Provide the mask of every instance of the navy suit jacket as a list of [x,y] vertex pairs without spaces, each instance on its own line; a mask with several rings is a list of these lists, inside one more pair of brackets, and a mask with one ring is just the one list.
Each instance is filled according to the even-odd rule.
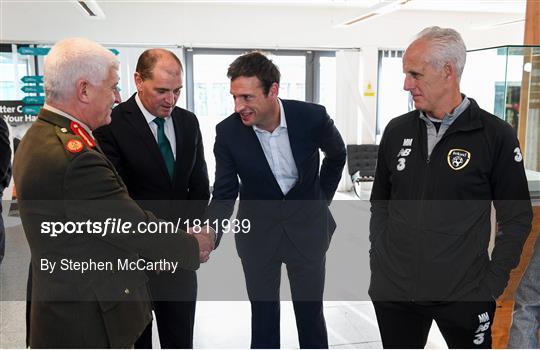
[[[179,219],[200,219],[204,214],[210,195],[206,163],[204,157],[203,144],[198,121],[194,114],[178,107],[174,108],[171,115],[174,125],[176,140],[176,156],[174,178],[170,177],[156,141],[148,124],[133,95],[130,99],[114,108],[111,115],[112,122],[108,125],[95,130],[94,134],[104,152],[113,164],[127,187],[129,194],[143,209],[151,211],[159,218],[175,223]],[[156,300],[195,300],[197,291],[196,273],[189,271],[183,273],[151,275],[152,297]]]
[[[320,259],[327,251],[331,237],[336,226],[328,207],[333,197],[341,177],[346,158],[346,149],[340,134],[322,106],[293,100],[282,100],[292,153],[298,170],[298,181],[286,195],[283,194],[271,170],[259,141],[252,127],[245,126],[236,112],[217,125],[214,152],[216,159],[216,176],[212,200],[207,212],[207,217],[210,221],[228,219],[232,214],[235,200],[240,194],[240,201],[237,220],[250,219],[251,229],[248,233],[237,233],[235,238],[239,255],[242,259],[255,259],[259,261],[271,258],[285,232],[304,256],[309,259]],[[218,238],[222,238],[223,228],[218,225]],[[323,151],[325,156],[321,166],[319,150]]]
[[171,115],[174,125],[176,140],[175,176],[171,179],[167,171],[165,163],[155,139],[133,95],[130,99],[114,108],[111,115],[112,120],[111,124],[97,129],[94,134],[104,152],[111,161],[126,184],[131,198],[137,201],[142,208],[152,211],[158,218],[169,220],[201,218],[207,206],[210,195],[206,163],[204,157],[203,144],[198,122],[195,114],[175,106]]

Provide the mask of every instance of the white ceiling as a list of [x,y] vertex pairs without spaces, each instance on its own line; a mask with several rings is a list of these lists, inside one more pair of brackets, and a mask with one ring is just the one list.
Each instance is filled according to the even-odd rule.
[[[245,6],[259,5],[322,7],[332,7],[367,8],[375,5],[381,2],[390,2],[393,0],[97,0],[99,4],[126,3],[144,3],[150,6],[157,4],[173,3],[182,4],[216,4],[247,5]],[[412,0],[404,6],[405,9],[418,10],[440,11],[463,12],[506,13],[525,13],[526,4],[526,0]],[[0,3],[26,3],[29,7],[33,3],[66,3],[75,1],[73,0],[0,0]]]
[[[503,13],[525,13],[526,0],[412,0],[404,6],[404,9],[437,11],[466,12]],[[109,3],[113,2],[134,3],[146,3],[150,5],[153,3],[182,3],[201,4],[205,3],[212,4],[255,5],[299,6],[304,6],[319,7],[323,6],[359,8],[367,8],[375,5],[381,2],[391,2],[391,0],[162,0],[158,1],[140,0],[98,0],[98,3]],[[52,1],[50,0],[32,0],[35,1]],[[58,1],[70,1],[68,0],[55,0]],[[14,0],[5,0],[8,1],[16,1]]]
[[515,23],[501,27],[492,25],[524,18],[525,0],[411,0],[401,10],[344,28],[335,28],[341,23],[357,16],[369,6],[377,5],[377,0],[281,0],[267,1],[241,0],[232,1],[214,0],[162,0],[158,1],[138,0],[97,0],[106,16],[105,20],[91,20],[83,16],[74,0],[0,0],[0,42],[52,42],[70,36],[82,36],[104,43],[154,45],[177,45],[200,47],[332,48],[376,46],[381,47],[405,47],[412,37],[422,29],[432,25],[455,28],[462,34],[469,48],[523,43],[524,22]]
[[520,13],[524,15],[526,7],[526,0],[415,0],[405,5],[411,9],[422,10],[445,11],[481,12],[488,13]]

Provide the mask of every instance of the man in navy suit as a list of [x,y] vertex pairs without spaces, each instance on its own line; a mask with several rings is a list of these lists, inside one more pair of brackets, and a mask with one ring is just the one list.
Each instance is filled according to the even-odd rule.
[[[238,254],[242,261],[252,312],[251,348],[280,348],[280,301],[279,293],[281,265],[285,264],[287,268],[301,348],[328,348],[328,342],[322,302],[325,272],[325,255],[336,225],[328,208],[340,180],[346,157],[344,142],[323,106],[292,100],[282,100],[278,98],[280,74],[274,63],[258,51],[239,56],[229,67],[228,76],[231,80],[230,90],[235,104],[235,113],[217,125],[214,151],[216,159],[216,176],[212,201],[207,212],[209,224],[217,229],[218,243],[224,228],[214,224],[232,216],[235,198],[240,194],[240,202],[237,219],[251,221],[251,231],[235,235]],[[320,149],[325,156],[320,166]]]
[[[195,114],[175,106],[182,87],[183,68],[180,61],[173,52],[162,49],[148,49],[139,58],[134,76],[137,89],[137,93],[113,110],[111,124],[99,129],[94,133],[104,152],[115,166],[126,185],[131,198],[135,199],[144,209],[152,211],[159,218],[172,221],[201,218],[207,206],[209,197],[209,184],[199,124]],[[197,286],[196,272],[182,269],[174,273],[166,272],[150,273],[150,284],[158,326],[161,348],[192,348]],[[135,348],[152,348],[151,323],[135,344]]]

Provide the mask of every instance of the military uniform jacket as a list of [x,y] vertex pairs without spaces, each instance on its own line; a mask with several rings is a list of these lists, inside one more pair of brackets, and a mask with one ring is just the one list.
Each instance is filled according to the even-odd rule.
[[[470,98],[471,104],[452,124],[428,157],[426,127],[417,110],[393,119],[387,126],[380,144],[375,179],[371,196],[372,214],[370,225],[370,259],[372,275],[369,293],[374,300],[409,301],[490,300],[499,296],[505,288],[511,270],[519,261],[522,246],[531,228],[532,211],[521,151],[514,131],[511,126],[495,116],[479,108],[475,101]],[[491,202],[496,207],[498,231],[491,259],[488,254],[491,226],[490,220]]]
[[[111,261],[115,267],[117,259],[137,259],[141,257],[153,260],[165,259],[179,262],[179,267],[193,270],[199,267],[197,240],[184,233],[160,235],[159,239],[144,233],[95,235],[87,232],[68,234],[64,233],[54,237],[44,233],[42,223],[47,222],[83,222],[87,220],[104,222],[108,218],[121,218],[130,222],[157,221],[153,214],[144,211],[130,198],[122,181],[111,163],[87,135],[74,133],[74,123],[64,117],[42,108],[39,116],[20,143],[14,162],[14,177],[17,189],[21,219],[32,254],[32,301],[30,335],[30,347],[62,348],[103,347],[123,348],[132,346],[152,318],[145,271],[137,270],[88,271],[83,274],[76,271],[59,271],[60,259],[70,259],[77,261]],[[41,270],[42,259],[58,262],[54,273]]]

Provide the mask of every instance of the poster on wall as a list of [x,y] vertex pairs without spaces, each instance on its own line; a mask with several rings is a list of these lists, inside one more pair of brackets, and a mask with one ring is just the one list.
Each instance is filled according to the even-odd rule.
[[[11,100],[9,101],[0,101],[0,114],[8,124],[14,127],[24,124],[31,123],[36,120],[37,116],[36,116],[39,111],[40,106],[27,106],[21,101],[15,101]],[[27,107],[35,107],[31,109]]]

